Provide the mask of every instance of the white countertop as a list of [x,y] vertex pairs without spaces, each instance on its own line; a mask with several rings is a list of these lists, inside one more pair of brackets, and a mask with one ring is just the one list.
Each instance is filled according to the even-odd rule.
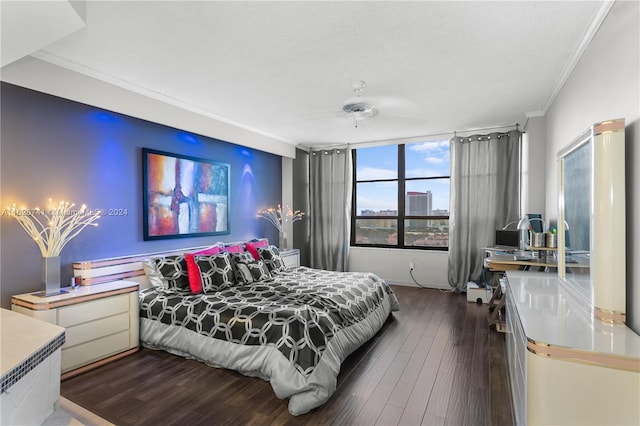
[[80,286],[75,289],[68,287],[62,288],[65,292],[61,294],[44,297],[34,293],[27,293],[13,296],[13,298],[35,305],[54,304],[54,303],[67,301],[71,299],[97,295],[101,293],[111,292],[140,286],[137,282],[121,280],[106,283]]
[[64,328],[39,320],[27,316],[19,313],[4,309],[0,309],[1,313],[0,320],[1,337],[0,362],[1,376],[4,376],[17,366],[48,344],[57,337],[63,334],[65,330]]
[[608,324],[594,318],[592,308],[578,296],[555,274],[539,272],[507,271],[508,283],[512,293],[526,337],[530,340],[555,346],[581,350],[612,356],[640,359],[640,336],[623,324]]

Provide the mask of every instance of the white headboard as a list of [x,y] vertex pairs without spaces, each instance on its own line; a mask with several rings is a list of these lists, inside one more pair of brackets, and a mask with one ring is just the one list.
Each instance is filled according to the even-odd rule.
[[73,262],[73,273],[75,277],[79,277],[79,285],[86,285],[99,284],[119,280],[136,281],[140,286],[140,288],[148,288],[150,285],[143,269],[142,262],[147,259],[164,256],[182,254],[186,252],[192,252],[204,249],[211,246],[204,246],[200,247],[192,247],[159,252],[140,254],[110,258]]
[[[196,252],[211,247],[211,245],[206,246],[191,247],[158,252],[139,254],[117,257],[73,262],[73,271],[74,277],[78,277],[79,285],[87,285],[98,284],[120,280],[134,281],[138,283],[141,289],[150,287],[150,284],[145,274],[142,264],[144,260],[156,257],[175,255],[191,252]],[[247,241],[242,241],[238,242],[217,243],[217,245],[226,246],[243,244]]]

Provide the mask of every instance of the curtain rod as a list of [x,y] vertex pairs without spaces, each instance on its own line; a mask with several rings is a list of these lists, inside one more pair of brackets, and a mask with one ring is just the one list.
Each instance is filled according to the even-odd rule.
[[[503,129],[507,129],[510,127],[515,127],[514,131],[515,130],[519,130],[519,123],[516,123],[512,125],[500,126],[489,127],[476,129],[467,130],[458,132],[459,131],[454,131],[454,136],[457,136],[457,134],[465,134],[478,132],[482,132],[490,130]],[[506,131],[502,132],[498,132],[501,133],[506,133]]]
[[515,130],[519,130],[519,123],[514,123],[516,124],[472,129],[460,131],[453,131],[403,138],[391,139],[374,141],[362,142],[357,142],[346,144],[339,144],[327,145],[319,147],[309,147],[309,150],[316,150],[340,148],[347,148],[353,146],[361,146],[366,145],[373,146],[405,143],[424,142],[424,139],[445,136],[453,137],[471,133],[500,129],[507,129],[511,127],[515,127]]
[[321,147],[311,147],[309,148],[309,152],[316,151],[328,150],[332,150],[336,149],[341,150],[348,149],[353,144],[335,144],[333,145],[328,145]]

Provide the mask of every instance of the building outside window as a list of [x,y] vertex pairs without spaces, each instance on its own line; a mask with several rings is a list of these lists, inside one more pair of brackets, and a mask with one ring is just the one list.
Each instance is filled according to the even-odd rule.
[[397,248],[424,248],[444,250],[448,249],[450,172],[449,143],[446,139],[418,143],[362,148],[354,150],[354,167],[355,173],[353,197],[351,245],[359,246],[373,246]]

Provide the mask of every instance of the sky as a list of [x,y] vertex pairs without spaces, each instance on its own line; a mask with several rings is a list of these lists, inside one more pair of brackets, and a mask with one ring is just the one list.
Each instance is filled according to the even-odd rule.
[[[406,178],[419,177],[450,176],[449,140],[434,141],[406,144]],[[357,149],[356,180],[387,179],[397,179],[397,145]],[[397,182],[385,182],[383,183],[362,183],[357,186],[357,212],[368,209],[376,211],[385,210],[397,210]],[[433,209],[449,210],[449,178],[445,179],[409,181],[406,185],[406,190],[422,192],[431,191],[433,195]]]

